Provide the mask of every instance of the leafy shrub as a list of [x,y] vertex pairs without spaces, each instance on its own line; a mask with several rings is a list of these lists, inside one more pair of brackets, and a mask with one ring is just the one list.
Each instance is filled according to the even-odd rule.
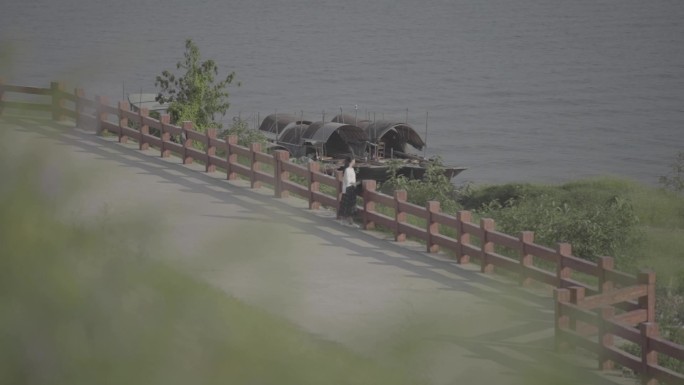
[[670,173],[665,176],[661,176],[659,179],[660,184],[665,188],[679,193],[684,193],[684,151],[680,151],[674,163],[672,163]]
[[487,186],[477,189],[472,189],[460,197],[459,201],[465,209],[470,210],[478,209],[486,205],[497,203],[502,206],[511,205],[527,198],[536,198],[544,193],[541,187],[528,184],[509,183],[509,184]]
[[230,128],[219,132],[218,137],[225,140],[228,136],[235,135],[238,137],[238,145],[248,147],[253,143],[258,143],[262,144],[262,148],[267,143],[267,139],[263,133],[258,130],[250,129],[248,122],[237,117],[233,119],[233,123]]
[[600,256],[607,255],[614,256],[622,268],[634,267],[634,260],[628,256],[628,251],[640,241],[641,237],[637,227],[639,220],[630,201],[618,194],[605,199],[608,194],[595,194],[593,198],[588,195],[573,193],[577,186],[563,186],[555,191],[546,186],[536,189],[531,185],[513,185],[508,187],[502,186],[497,189],[488,188],[487,193],[478,196],[487,196],[492,200],[488,203],[484,203],[476,211],[479,215],[494,218],[499,231],[510,234],[514,234],[523,231],[534,231],[536,243],[552,246],[559,242],[566,242],[572,244],[574,256],[594,261]]
[[402,161],[389,161],[390,167],[388,171],[390,175],[389,179],[380,186],[380,191],[387,193],[391,193],[397,190],[406,190],[409,202],[421,206],[425,206],[428,201],[440,201],[441,211],[453,214],[462,207],[457,202],[457,198],[460,193],[458,189],[452,184],[449,178],[444,175],[444,167],[440,158],[436,158],[427,165],[426,173],[422,179],[409,179],[397,173],[402,165]]

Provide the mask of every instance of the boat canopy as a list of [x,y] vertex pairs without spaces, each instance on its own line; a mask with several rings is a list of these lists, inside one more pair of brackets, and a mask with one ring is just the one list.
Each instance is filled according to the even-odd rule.
[[258,130],[274,133],[280,135],[287,126],[292,123],[309,125],[312,122],[303,120],[294,115],[288,114],[272,114],[265,117],[260,126]]
[[364,157],[374,152],[370,150],[370,146],[378,146],[376,150],[382,149],[383,154],[401,157],[410,157],[412,151],[407,148],[407,144],[419,151],[423,149],[426,144],[410,124],[387,120],[371,121],[349,114],[340,114],[334,117],[331,122],[312,122],[291,114],[272,114],[265,117],[258,129],[269,136],[270,140],[283,144],[287,144],[293,154],[303,151],[294,151],[296,146],[323,146],[323,155],[334,157],[352,155],[359,157]]
[[347,155],[362,156],[366,153],[368,145],[368,137],[364,130],[359,127],[348,124],[333,122],[315,122],[310,124],[303,134],[303,139],[315,142],[321,142],[325,143],[325,155],[334,157]]
[[278,137],[278,141],[287,143],[296,144],[300,144],[303,137],[304,131],[310,126],[307,124],[301,124],[297,122],[291,122],[283,129]]
[[406,143],[418,150],[422,150],[425,145],[425,143],[418,133],[409,125],[405,123],[400,123],[389,121],[380,120],[363,125],[363,129],[370,139],[371,143],[378,143],[383,142],[385,146],[386,151],[393,150],[402,152],[406,152]]
[[362,128],[370,123],[370,121],[365,119],[360,119],[356,116],[349,114],[340,114],[336,116],[330,121],[340,123],[351,124]]

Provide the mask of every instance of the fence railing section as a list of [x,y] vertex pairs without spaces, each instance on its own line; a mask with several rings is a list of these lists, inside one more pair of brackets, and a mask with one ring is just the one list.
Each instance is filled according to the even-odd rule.
[[[406,191],[397,191],[391,196],[378,192],[375,180],[363,180],[361,216],[364,230],[380,226],[392,232],[397,243],[411,238],[425,243],[426,251],[432,253],[445,249],[459,264],[478,262],[483,273],[490,273],[498,269],[515,274],[521,286],[539,282],[554,287],[555,307],[555,336],[557,349],[562,350],[572,346],[582,347],[597,353],[600,369],[610,369],[616,363],[639,373],[645,383],[684,383],[684,374],[658,366],[658,354],[684,361],[684,347],[660,338],[655,320],[655,273],[643,272],[636,277],[614,269],[614,260],[610,257],[601,257],[596,264],[573,256],[570,243],[559,243],[555,249],[534,243],[534,233],[526,231],[514,236],[495,231],[495,220],[484,218],[474,224],[471,212],[461,210],[455,216],[440,212],[439,202],[431,201],[424,207],[407,202]],[[183,122],[181,126],[171,125],[168,114],[154,120],[145,109],[133,113],[126,101],[112,107],[104,96],[89,100],[79,88],[69,94],[60,83],[53,82],[47,89],[7,85],[0,80],[0,114],[7,109],[49,112],[54,120],[73,119],[79,127],[92,129],[99,134],[105,131],[118,136],[119,142],[136,141],[140,149],[158,148],[161,158],[176,154],[185,165],[197,161],[203,163],[207,172],[223,171],[229,181],[241,177],[249,180],[252,188],[258,188],[265,184],[272,186],[276,197],[286,197],[291,193],[308,200],[310,209],[317,209],[321,206],[338,207],[342,193],[340,172],[333,176],[322,173],[317,163],[301,165],[290,162],[287,151],[263,152],[257,142],[248,148],[237,144],[237,136],[218,139],[216,130],[210,129],[203,133],[194,130],[191,122]],[[11,93],[34,95],[48,98],[41,102],[13,101],[6,97]],[[638,346],[639,357],[622,349],[614,343],[615,335]],[[391,215],[376,206],[388,207]],[[320,188],[326,186],[327,193]]]

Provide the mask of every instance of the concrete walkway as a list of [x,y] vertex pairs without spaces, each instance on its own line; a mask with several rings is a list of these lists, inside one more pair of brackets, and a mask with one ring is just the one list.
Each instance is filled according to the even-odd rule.
[[10,131],[12,140],[29,145],[47,145],[57,150],[53,164],[60,168],[59,156],[66,156],[85,178],[91,178],[90,188],[67,209],[87,215],[144,216],[151,219],[150,234],[160,234],[160,252],[152,253],[210,282],[227,293],[289,320],[303,329],[322,338],[338,342],[362,354],[390,360],[400,359],[426,374],[433,384],[516,384],[541,383],[568,367],[575,384],[635,383],[614,374],[604,374],[595,370],[596,361],[576,355],[556,355],[553,351],[553,303],[547,295],[523,289],[497,276],[480,274],[477,266],[460,266],[441,255],[429,255],[416,243],[397,244],[387,235],[350,228],[335,221],[333,212],[328,210],[309,211],[304,201],[296,198],[276,199],[270,189],[251,190],[245,181],[227,182],[223,173],[205,174],[202,166],[184,166],[176,157],[161,159],[157,150],[139,151],[135,143],[121,145],[113,138],[102,138],[67,125],[23,118],[2,117],[0,127]]

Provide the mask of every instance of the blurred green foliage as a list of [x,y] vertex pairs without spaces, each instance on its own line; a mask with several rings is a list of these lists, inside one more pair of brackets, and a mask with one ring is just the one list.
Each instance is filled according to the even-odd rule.
[[249,306],[204,283],[153,258],[145,244],[155,239],[144,219],[118,218],[110,213],[93,220],[65,214],[63,208],[69,207],[85,176],[72,175],[49,155],[49,148],[36,148],[29,154],[11,151],[0,133],[0,176],[4,182],[0,186],[0,378],[2,384],[380,384],[400,384],[417,383],[404,368],[383,366],[376,361],[356,354],[337,344],[316,339],[286,321]]

